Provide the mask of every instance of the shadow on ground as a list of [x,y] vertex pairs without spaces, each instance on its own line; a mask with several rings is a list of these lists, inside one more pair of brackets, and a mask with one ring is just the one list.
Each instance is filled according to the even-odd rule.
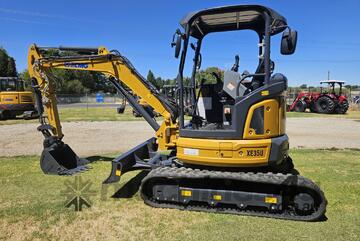
[[112,198],[131,198],[138,192],[142,181],[148,173],[148,171],[141,171],[135,176],[121,187],[117,192],[113,194]]
[[[141,171],[127,182],[118,189],[111,197],[114,198],[132,198],[139,190],[141,183],[141,182],[146,175],[147,175],[149,171],[144,170],[142,171]],[[113,157],[101,156],[91,156],[86,158],[88,160],[92,163],[93,162],[97,162],[101,161],[108,162],[112,161],[114,159]]]
[[114,159],[113,157],[99,156],[92,156],[85,158],[91,162],[91,163],[93,162],[104,161],[108,162],[113,160]]

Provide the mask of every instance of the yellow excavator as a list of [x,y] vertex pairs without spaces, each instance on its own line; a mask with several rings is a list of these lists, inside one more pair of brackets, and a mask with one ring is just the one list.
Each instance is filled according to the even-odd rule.
[[[250,215],[304,221],[315,221],[323,218],[326,210],[327,201],[319,186],[296,171],[288,154],[289,144],[285,129],[285,102],[283,94],[287,87],[287,78],[281,74],[273,74],[274,64],[270,57],[270,41],[272,36],[281,33],[281,54],[288,55],[294,53],[297,40],[297,32],[290,29],[285,18],[270,8],[257,5],[238,5],[212,8],[190,13],[183,18],[180,23],[183,29],[177,29],[173,37],[172,45],[175,49],[175,57],[180,57],[179,71],[177,76],[178,100],[167,99],[139,73],[126,57],[116,50],[110,51],[104,47],[95,48],[65,47],[54,48],[32,45],[29,50],[28,59],[28,69],[37,100],[41,125],[37,128],[45,137],[43,150],[40,162],[43,172],[47,174],[69,175],[88,170],[89,161],[78,157],[70,147],[62,141],[63,135],[58,112],[54,87],[56,82],[51,69],[68,69],[100,72],[104,74],[135,110],[141,114],[154,130],[155,136],[121,155],[113,160],[111,173],[104,183],[111,183],[119,181],[121,176],[132,170],[148,170],[147,175],[143,178],[140,188],[140,194],[146,204],[154,207]],[[207,35],[226,31],[242,31],[251,30],[258,34],[259,61],[255,72],[238,74],[239,58],[236,56],[233,68],[224,72],[224,77],[215,83],[208,84],[200,83],[198,90],[192,89],[192,105],[194,110],[190,122],[184,119],[183,83],[183,75],[189,44],[194,50],[191,86],[196,86],[196,73],[201,63],[201,45]],[[134,94],[143,100],[163,117],[160,125],[137,101]],[[205,116],[201,115],[198,107],[199,95],[207,100]]]
[[35,109],[34,97],[32,91],[25,91],[25,86],[23,80],[17,77],[0,77],[0,120],[4,120],[11,119],[15,118],[16,116],[23,115],[25,119],[33,118],[37,116],[37,113]]

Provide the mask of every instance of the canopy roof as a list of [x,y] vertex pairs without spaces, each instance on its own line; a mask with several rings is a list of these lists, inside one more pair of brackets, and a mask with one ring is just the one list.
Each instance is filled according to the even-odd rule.
[[340,83],[344,84],[345,82],[346,81],[338,80],[323,80],[325,81],[320,81],[320,84],[327,83]]
[[283,31],[287,27],[287,22],[285,18],[270,8],[258,5],[235,5],[233,6],[226,6],[206,9],[195,12],[192,12],[185,16],[180,22],[180,23],[184,29],[188,24],[190,27],[190,36],[197,38],[202,38],[207,34],[212,32],[229,31],[247,29],[254,30],[260,34],[264,34],[265,20],[262,13],[266,13],[270,16],[271,28],[271,35],[274,35]]

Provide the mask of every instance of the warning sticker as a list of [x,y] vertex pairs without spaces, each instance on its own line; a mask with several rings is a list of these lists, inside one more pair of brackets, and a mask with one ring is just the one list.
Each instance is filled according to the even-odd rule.
[[234,89],[235,89],[235,85],[234,82],[229,82],[226,87],[231,91]]
[[188,148],[184,148],[184,154],[187,155],[198,156],[199,154],[199,150],[197,149]]

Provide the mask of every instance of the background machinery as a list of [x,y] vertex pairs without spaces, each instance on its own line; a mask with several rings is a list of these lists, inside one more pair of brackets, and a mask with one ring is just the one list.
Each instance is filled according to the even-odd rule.
[[[159,91],[164,97],[173,101],[177,101],[179,97],[177,93],[179,89],[176,85],[164,85]],[[184,94],[183,100],[184,102],[184,113],[187,115],[191,115],[193,110],[190,108],[192,107],[191,103],[191,99],[193,91],[195,91],[192,87],[188,86],[183,86]],[[139,103],[151,116],[156,117],[160,116],[159,114],[155,112],[153,108],[149,105],[142,99],[135,95]],[[142,117],[142,115],[135,110],[137,109],[133,109],[132,112],[133,116],[138,117]]]
[[[189,86],[183,86],[183,95],[184,109],[184,113],[187,115],[191,116],[193,112],[192,105],[192,103],[194,103],[191,98],[193,98],[193,94],[196,90],[196,88]],[[178,85],[165,85],[161,88],[161,92],[165,97],[169,99],[178,100],[179,96],[178,97],[179,88],[176,86]]]
[[[325,81],[321,81],[320,84],[328,84],[328,91],[326,90],[324,91],[322,86],[320,92],[303,92],[299,93],[290,107],[289,111],[301,112],[305,112],[306,109],[309,108],[311,112],[329,114],[345,114],[349,107],[349,103],[346,96],[342,93],[342,88],[345,82],[337,80],[327,80]],[[335,86],[338,85],[339,87],[337,92]]]
[[[64,47],[56,48],[31,46],[28,55],[28,68],[39,105],[40,119],[41,124],[38,129],[45,136],[44,149],[40,161],[42,170],[47,174],[68,175],[87,170],[88,160],[79,158],[70,147],[62,141],[63,135],[58,114],[52,69],[57,68],[101,72],[108,78],[134,109],[139,112],[155,131],[155,136],[121,155],[113,160],[111,173],[104,183],[117,182],[125,172],[139,169],[148,171],[141,184],[140,193],[145,203],[154,207],[158,207],[252,215],[295,220],[312,221],[321,219],[325,213],[327,202],[322,191],[315,183],[297,173],[288,154],[289,144],[285,129],[285,103],[283,93],[287,87],[287,78],[281,74],[272,74],[275,65],[270,58],[270,38],[282,31],[281,54],[292,54],[296,48],[297,33],[288,27],[286,19],[273,10],[262,6],[254,5],[238,5],[206,9],[190,13],[181,20],[182,32],[179,28],[174,36],[175,57],[180,57],[179,72],[177,78],[179,97],[177,103],[171,99],[166,98],[143,77],[138,73],[129,60],[117,51],[108,51],[105,47],[93,48],[74,48]],[[183,83],[185,62],[190,38],[196,41],[191,79],[191,86],[196,86],[195,74],[200,65],[199,60],[201,45],[207,34],[234,30],[254,30],[259,38],[259,57],[258,66],[254,73],[241,75],[237,71],[238,67],[225,71],[223,80],[213,84],[200,84],[200,95],[211,97],[211,108],[207,109],[204,117],[197,114],[197,92],[193,91],[192,105],[194,109],[190,122],[184,119]],[[161,115],[163,120],[160,124],[140,105],[132,93],[142,99]],[[71,52],[77,54],[69,55],[60,52]],[[50,55],[56,49],[60,54]],[[242,84],[244,79],[248,79],[247,84]]]
[[0,120],[12,119],[19,115],[23,115],[24,113],[24,118],[29,118],[36,117],[37,113],[35,109],[34,97],[32,91],[25,91],[24,81],[16,77],[0,77]]

